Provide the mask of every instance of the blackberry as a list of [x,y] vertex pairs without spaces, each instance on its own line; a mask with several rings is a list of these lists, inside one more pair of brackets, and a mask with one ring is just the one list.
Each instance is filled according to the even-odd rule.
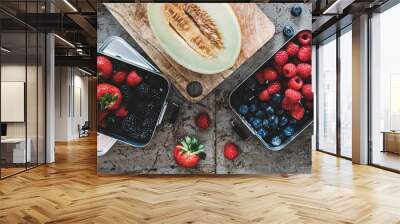
[[151,86],[147,84],[142,82],[142,83],[137,86],[136,90],[139,96],[142,97],[150,99],[160,100],[162,98],[162,94],[163,90],[161,88],[159,89],[155,89],[151,88]]
[[137,112],[137,113],[147,117],[155,117],[160,109],[155,103],[151,102],[150,103],[141,101],[134,105],[134,111]]
[[122,120],[121,125],[122,129],[126,132],[128,133],[128,135],[135,139],[139,139],[139,138],[141,134],[141,129],[139,125],[139,120],[133,113],[130,113]]
[[146,141],[150,140],[153,130],[156,124],[156,123],[155,119],[149,118],[145,118],[142,125],[142,130],[140,136],[140,140],[145,141]]
[[123,102],[128,103],[130,100],[132,93],[132,92],[131,88],[127,85],[122,85],[120,88],[121,94],[122,92]]

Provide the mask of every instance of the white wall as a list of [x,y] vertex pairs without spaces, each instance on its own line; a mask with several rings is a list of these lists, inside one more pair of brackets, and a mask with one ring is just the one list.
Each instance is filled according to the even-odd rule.
[[81,72],[78,69],[69,67],[56,67],[55,72],[55,141],[67,141],[79,138],[78,137],[78,125],[83,125],[88,119],[88,78]]

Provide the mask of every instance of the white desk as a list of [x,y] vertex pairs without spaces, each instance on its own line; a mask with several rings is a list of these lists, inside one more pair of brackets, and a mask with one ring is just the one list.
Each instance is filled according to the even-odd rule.
[[12,151],[12,163],[20,163],[31,162],[31,145],[32,143],[30,138],[27,138],[27,143],[26,152],[25,149],[25,138],[7,138],[3,139],[2,137],[1,141],[2,147],[2,152],[11,151]]

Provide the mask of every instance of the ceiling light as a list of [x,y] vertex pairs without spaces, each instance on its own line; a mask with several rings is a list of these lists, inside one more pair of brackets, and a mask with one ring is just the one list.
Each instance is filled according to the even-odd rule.
[[63,42],[73,48],[75,48],[75,45],[74,45],[70,42],[60,36],[56,34],[54,34],[55,36],[56,37]]
[[63,0],[65,4],[67,4],[74,12],[78,12],[78,10],[67,0]]
[[4,47],[1,47],[1,49],[0,47],[1,51],[3,51],[7,53],[10,53],[12,51]]
[[90,76],[94,75],[93,74],[83,69],[78,67],[78,71],[79,70],[84,73]]
[[326,9],[324,11],[322,14],[326,15],[327,14],[342,14],[344,9],[346,8],[354,2],[356,0],[337,0]]

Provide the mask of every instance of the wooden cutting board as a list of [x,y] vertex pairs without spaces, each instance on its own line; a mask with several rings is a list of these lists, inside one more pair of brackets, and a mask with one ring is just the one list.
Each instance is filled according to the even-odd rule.
[[[255,3],[230,3],[237,17],[241,27],[242,37],[242,45],[240,54],[234,66],[226,71],[211,75],[204,75],[189,70],[175,62],[162,48],[153,34],[147,19],[146,3],[104,3],[107,9],[135,40],[138,44],[148,55],[159,68],[163,74],[169,78],[169,79],[185,98],[192,102],[196,102],[201,100],[227,78],[244,62],[249,58],[270,39],[272,38],[275,32],[275,28],[273,24],[263,12],[259,9]],[[187,86],[194,82],[201,83],[202,91],[201,95],[194,97],[190,96],[187,90]]]

